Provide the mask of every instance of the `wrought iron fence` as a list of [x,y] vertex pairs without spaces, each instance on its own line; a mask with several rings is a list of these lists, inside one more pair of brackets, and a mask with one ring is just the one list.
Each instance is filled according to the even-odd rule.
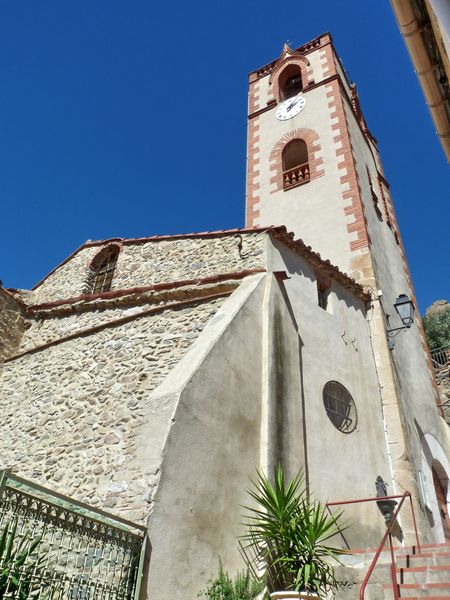
[[444,370],[450,366],[450,345],[449,345],[430,351],[433,366],[434,370],[438,372]]
[[146,528],[76,501],[3,471],[0,480],[0,598],[48,600],[138,600],[145,551]]

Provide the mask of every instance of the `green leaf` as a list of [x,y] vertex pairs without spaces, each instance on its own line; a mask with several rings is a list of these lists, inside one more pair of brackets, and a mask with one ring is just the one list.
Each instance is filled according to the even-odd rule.
[[271,481],[260,471],[248,494],[255,504],[245,507],[246,513],[244,523],[247,532],[242,536],[243,548],[247,563],[254,572],[265,571],[268,583],[269,590],[284,589],[327,591],[331,586],[336,584],[333,568],[328,561],[348,552],[326,543],[347,527],[342,521],[342,512],[338,512],[333,515],[328,514],[326,506],[317,501],[308,498],[301,473],[286,481],[282,467],[278,465]]

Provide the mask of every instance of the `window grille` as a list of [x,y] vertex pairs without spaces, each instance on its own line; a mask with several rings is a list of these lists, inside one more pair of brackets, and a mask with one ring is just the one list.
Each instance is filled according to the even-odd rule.
[[350,433],[355,430],[357,423],[357,415],[355,403],[349,391],[342,385],[334,380],[326,383],[323,392],[323,401],[326,412],[330,420],[337,429],[344,433]]
[[118,250],[117,246],[113,246],[101,252],[94,260],[91,267],[93,274],[90,293],[95,294],[108,291],[111,289],[111,285],[118,256]]

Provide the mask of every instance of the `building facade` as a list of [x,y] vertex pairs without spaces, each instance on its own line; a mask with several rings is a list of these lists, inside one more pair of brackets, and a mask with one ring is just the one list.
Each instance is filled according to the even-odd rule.
[[[348,83],[328,33],[296,50],[285,47],[279,59],[250,74],[246,229],[173,236],[86,242],[31,291],[0,289],[2,468],[125,518],[148,525],[152,549],[145,575],[147,597],[161,597],[161,589],[170,589],[172,599],[193,598],[217,570],[219,556],[230,572],[243,567],[237,544],[249,482],[259,468],[269,473],[280,463],[292,474],[301,470],[314,495],[325,501],[374,496],[377,476],[387,481],[389,493],[413,492],[423,540],[444,542],[446,521],[441,517],[433,473],[446,491],[450,477],[448,432],[439,408],[420,321],[391,341],[385,330],[399,326],[392,307],[398,293],[414,294],[393,206],[375,140],[366,125],[354,86]],[[385,524],[375,505],[363,505],[345,510],[353,524],[342,541],[353,549],[377,545]],[[407,514],[402,521],[402,536],[409,541],[412,525]]]

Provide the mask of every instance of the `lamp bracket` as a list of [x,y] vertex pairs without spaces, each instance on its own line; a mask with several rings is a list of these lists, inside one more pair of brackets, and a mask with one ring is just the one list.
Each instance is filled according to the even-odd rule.
[[[408,329],[412,326],[410,325],[406,325],[404,326],[395,328],[387,330],[386,331],[388,337],[396,337],[394,336],[398,334],[394,332],[398,332],[402,330]],[[392,335],[393,334],[395,335]]]

